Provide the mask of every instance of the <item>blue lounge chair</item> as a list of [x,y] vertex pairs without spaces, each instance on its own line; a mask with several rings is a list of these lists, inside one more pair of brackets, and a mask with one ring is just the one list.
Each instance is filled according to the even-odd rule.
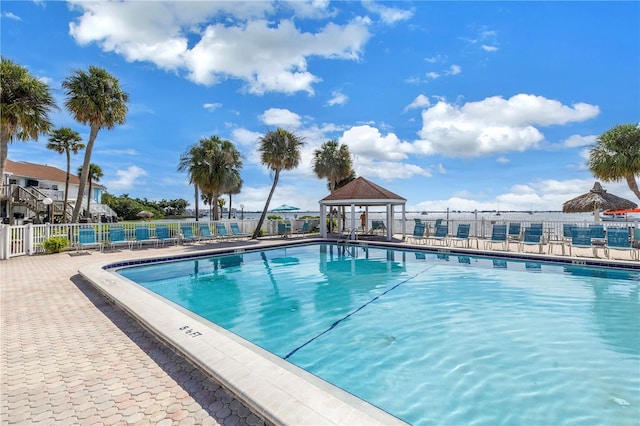
[[178,243],[178,238],[171,236],[168,226],[162,225],[158,225],[156,227],[156,231],[157,245],[161,244],[164,246],[164,242],[173,242],[176,246]]
[[80,228],[78,231],[78,236],[77,251],[83,250],[87,248],[96,247],[102,252],[102,242],[97,241],[96,234],[96,230],[93,228]]
[[211,232],[210,228],[208,224],[200,224],[199,227],[200,235],[202,240],[212,240],[216,238]]
[[183,224],[182,226],[181,224],[181,241],[186,242],[196,242],[200,239],[198,235],[194,235],[192,226],[187,224]]
[[450,238],[448,241],[452,246],[456,246],[458,242],[462,243],[462,247],[469,247],[469,242],[470,224],[459,224],[455,236]]
[[277,227],[277,231],[278,235],[284,238],[287,238],[291,233],[291,225],[287,223],[278,223]]
[[598,257],[597,256],[596,248],[592,245],[591,234],[592,236],[590,228],[580,227],[576,227],[572,229],[572,237],[571,242],[569,245],[569,255],[572,256],[572,249],[576,248],[585,249],[587,248],[591,250],[594,257]]
[[407,242],[411,242],[409,241],[413,240],[415,244],[421,241],[424,242],[425,238],[424,233],[425,235],[425,224],[423,223],[416,223],[414,227],[413,234],[407,237]]
[[507,226],[503,224],[494,224],[492,228],[492,234],[490,239],[485,242],[485,250],[488,248],[493,249],[493,244],[497,243],[501,244],[503,250],[507,250]]
[[157,240],[151,238],[149,228],[146,226],[137,226],[135,230],[135,239],[134,244],[138,245],[139,248],[141,248],[143,244],[152,244],[157,245]]
[[304,222],[302,225],[302,227],[298,230],[297,234],[302,234],[303,236],[309,233],[309,224],[308,222]]
[[521,223],[509,223],[508,234],[508,239],[512,241],[520,241],[521,237]]
[[636,254],[638,251],[637,249],[633,248],[630,239],[630,235],[628,230],[624,228],[608,228],[606,234],[605,256],[610,259],[611,250],[619,250],[628,251],[632,260],[637,257]]
[[370,234],[377,233],[379,232],[382,236],[386,233],[387,229],[383,221],[381,220],[372,220],[372,223],[371,228],[369,232]]
[[520,241],[518,246],[519,252],[522,252],[525,246],[536,245],[538,246],[538,253],[543,253],[543,249],[542,236],[539,232],[539,229],[527,227],[524,231],[524,235],[522,241]]
[[217,238],[221,241],[229,240],[230,236],[228,232],[224,223],[216,223],[215,225]]
[[434,241],[434,245],[445,245],[447,237],[448,231],[448,225],[437,225],[435,233],[433,236],[427,236],[425,239],[425,244],[428,244],[429,241],[432,240]]
[[[236,223],[230,223],[231,233],[232,231],[232,236],[236,238],[247,238],[251,237],[251,235],[247,233],[243,233],[240,229],[238,224]],[[305,221],[305,225],[309,225],[306,223]]]
[[109,227],[109,248],[114,248],[120,245],[126,245],[128,249],[131,249],[132,244],[131,240],[126,239],[124,229],[121,227]]

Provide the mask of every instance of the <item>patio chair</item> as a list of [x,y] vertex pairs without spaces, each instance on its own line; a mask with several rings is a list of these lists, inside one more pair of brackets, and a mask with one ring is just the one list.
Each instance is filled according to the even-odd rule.
[[371,228],[369,232],[371,234],[380,232],[381,235],[384,235],[386,233],[387,229],[383,221],[381,220],[372,220],[372,223]]
[[492,228],[492,234],[490,239],[485,242],[485,250],[488,248],[493,250],[493,244],[498,243],[502,245],[503,250],[508,250],[507,243],[507,226],[503,224],[494,224]]
[[632,245],[634,248],[640,249],[640,228],[634,228],[633,232],[633,236]]
[[109,248],[114,248],[120,245],[126,245],[129,250],[132,246],[132,241],[127,239],[126,240],[124,229],[118,226],[119,227],[109,227],[109,242],[108,244]]
[[520,241],[521,237],[521,223],[509,223],[508,234],[508,239],[511,241]]
[[135,229],[135,240],[132,245],[135,244],[140,248],[141,248],[143,244],[152,244],[157,245],[157,239],[151,239],[149,228],[146,226],[137,226]]
[[543,249],[542,236],[539,232],[539,228],[533,228],[527,227],[524,231],[523,239],[519,242],[518,247],[518,251],[522,252],[525,246],[538,245],[538,253],[543,254]]
[[592,245],[591,232],[590,228],[580,227],[576,227],[572,229],[572,237],[571,241],[569,245],[569,256],[573,255],[572,251],[574,248],[587,249],[591,249],[593,257],[597,257],[597,248]]
[[628,251],[632,261],[637,256],[638,250],[633,247],[630,240],[629,230],[625,228],[608,228],[606,235],[606,244],[604,248],[605,256],[610,259],[611,250],[619,250]]
[[284,238],[287,238],[291,233],[291,225],[287,223],[278,223],[277,228],[277,232],[278,236],[280,236]]
[[78,242],[76,247],[78,252],[85,249],[93,247],[97,247],[102,252],[102,242],[97,241],[96,234],[96,230],[92,228],[80,228],[78,231]]
[[192,226],[187,224],[182,224],[181,227],[181,233],[180,240],[184,242],[195,242],[199,241],[200,237],[196,235],[194,235]]
[[606,242],[605,230],[603,225],[599,224],[590,224],[589,227],[591,234],[592,244],[595,246],[604,246]]
[[[236,238],[250,238],[252,234],[244,233],[242,232],[239,227],[238,223],[230,223],[231,233],[232,231],[232,236]],[[306,222],[304,223],[308,226]]]
[[165,242],[174,242],[176,246],[178,243],[178,238],[170,236],[170,231],[168,227],[169,226],[161,225],[156,226],[156,231],[157,245],[162,244],[163,247]]
[[414,227],[413,234],[407,237],[407,242],[410,242],[411,239],[415,242],[413,243],[418,243],[425,240],[425,224],[423,223],[416,223]]
[[202,240],[212,240],[216,238],[211,232],[210,228],[208,224],[200,224],[199,227],[200,235]]
[[217,238],[222,241],[229,240],[230,236],[228,232],[224,223],[216,223],[215,225]]
[[470,224],[459,224],[456,233],[456,235],[448,239],[448,245],[456,246],[458,243],[462,243],[462,247],[467,247],[468,249],[470,245],[469,240],[470,228]]
[[433,240],[435,245],[439,244],[444,246],[445,245],[448,232],[448,225],[438,225],[435,232],[434,236],[425,236],[425,245],[431,240]]

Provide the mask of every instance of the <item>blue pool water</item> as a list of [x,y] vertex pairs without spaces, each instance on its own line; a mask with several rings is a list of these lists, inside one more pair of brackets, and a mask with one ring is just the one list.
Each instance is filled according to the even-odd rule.
[[410,423],[418,425],[503,425],[598,424],[637,425],[640,417],[640,272],[474,257],[411,252],[383,248],[324,245],[307,245],[133,267],[118,270],[123,276]]

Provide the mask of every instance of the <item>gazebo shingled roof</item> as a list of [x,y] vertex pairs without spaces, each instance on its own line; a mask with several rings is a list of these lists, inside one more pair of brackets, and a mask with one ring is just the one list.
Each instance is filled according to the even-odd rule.
[[390,203],[397,204],[405,203],[406,199],[370,181],[363,177],[358,177],[343,187],[335,191],[321,200],[320,203],[325,205],[329,204],[333,205],[358,204],[360,203],[368,205],[382,205]]

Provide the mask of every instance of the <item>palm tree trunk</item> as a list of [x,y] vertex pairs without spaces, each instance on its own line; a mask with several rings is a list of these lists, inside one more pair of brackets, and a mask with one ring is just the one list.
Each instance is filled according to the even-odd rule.
[[228,215],[228,219],[231,219],[231,215],[232,199],[232,195],[233,194],[229,193],[229,202]]
[[194,183],[195,195],[194,197],[195,201],[195,221],[198,221],[199,219],[199,200],[198,185]]
[[0,193],[2,193],[4,185],[4,171],[6,166],[6,162],[8,157],[8,144],[10,139],[8,131],[3,130],[0,136]]
[[276,169],[274,175],[274,181],[260,218],[252,236],[252,239],[257,239],[258,235],[263,224],[269,207],[269,205],[278,182],[280,169]]
[[66,215],[68,200],[68,195],[70,176],[70,154],[69,149],[65,149],[67,160],[66,180],[65,183],[65,193],[64,198],[63,211],[62,222],[65,223],[67,222],[67,218]]
[[634,194],[640,199],[640,191],[638,187],[638,185],[633,174],[629,174],[625,178],[629,187]]
[[96,126],[91,126],[90,137],[86,147],[84,160],[81,173],[78,194],[72,216],[72,223],[77,223],[79,216],[80,210],[82,207],[84,193],[90,171],[90,165],[92,150],[100,127]]
[[90,175],[89,177],[88,187],[87,202],[87,208],[84,216],[86,217],[84,218],[89,218],[91,217],[90,212],[90,204],[92,196],[91,197],[92,185],[92,180]]

